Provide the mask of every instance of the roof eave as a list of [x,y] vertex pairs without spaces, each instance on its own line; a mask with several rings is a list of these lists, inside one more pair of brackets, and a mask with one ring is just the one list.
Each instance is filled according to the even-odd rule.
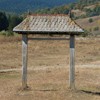
[[13,32],[15,32],[19,34],[48,34],[46,33],[51,34],[56,34],[63,35],[61,34],[69,35],[73,34],[74,35],[80,35],[85,32],[83,30],[81,31],[29,31],[17,30],[13,30]]

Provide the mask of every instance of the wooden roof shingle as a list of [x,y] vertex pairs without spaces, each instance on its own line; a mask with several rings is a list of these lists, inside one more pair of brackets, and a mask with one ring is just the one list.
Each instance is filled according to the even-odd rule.
[[39,33],[37,32],[41,33],[39,32],[43,33],[41,32],[48,33],[57,33],[55,32],[60,33],[79,33],[84,32],[82,28],[78,25],[67,15],[28,15],[24,21],[23,21],[13,29],[14,32],[18,32],[19,34],[19,32],[26,33],[30,33],[28,32],[33,33],[37,33],[35,32]]

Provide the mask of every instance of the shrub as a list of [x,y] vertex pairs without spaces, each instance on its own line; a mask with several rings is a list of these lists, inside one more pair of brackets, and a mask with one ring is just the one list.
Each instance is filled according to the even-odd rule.
[[0,31],[4,30],[8,30],[7,29],[9,25],[7,17],[5,13],[1,12],[0,13]]
[[88,23],[92,23],[93,21],[93,19],[91,17],[88,21],[90,22]]
[[94,31],[98,31],[99,29],[99,27],[94,27]]
[[9,36],[14,36],[14,33],[11,31],[12,32],[8,31],[2,31],[1,30],[0,35]]
[[89,35],[90,33],[86,30],[85,29],[83,34],[82,32],[82,36],[85,37]]
[[92,32],[92,29],[90,27],[89,31]]

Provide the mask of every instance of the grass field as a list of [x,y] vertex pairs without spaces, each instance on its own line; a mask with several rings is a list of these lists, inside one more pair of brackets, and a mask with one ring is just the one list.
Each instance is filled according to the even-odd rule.
[[[29,41],[29,47],[28,54],[29,54],[28,61],[28,68],[32,69],[28,71],[28,82],[29,90],[25,91],[21,91],[21,71],[7,72],[1,72],[0,75],[0,100],[100,100],[100,49],[100,39],[98,38],[76,38],[76,86],[76,90],[72,92],[69,88],[69,41]],[[1,35],[0,40],[0,70],[9,69],[20,69],[22,65],[21,62],[21,45],[22,47],[21,41],[21,37],[2,37]]]
[[[100,31],[99,33],[100,29],[100,25],[99,27],[100,23],[100,16],[93,16],[95,17],[90,17],[76,20],[77,23],[83,28],[89,32],[89,34],[91,34],[95,36],[96,35],[100,35]],[[93,21],[94,22],[89,22],[89,19],[92,19]],[[97,28],[97,30],[94,29]]]

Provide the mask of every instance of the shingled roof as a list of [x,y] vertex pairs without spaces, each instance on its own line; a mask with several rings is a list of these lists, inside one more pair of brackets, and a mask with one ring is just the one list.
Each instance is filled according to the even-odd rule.
[[84,32],[82,28],[78,25],[67,15],[28,15],[24,21],[23,21],[17,26],[13,29],[14,32],[23,33],[65,33],[69,34],[74,33],[74,34]]

